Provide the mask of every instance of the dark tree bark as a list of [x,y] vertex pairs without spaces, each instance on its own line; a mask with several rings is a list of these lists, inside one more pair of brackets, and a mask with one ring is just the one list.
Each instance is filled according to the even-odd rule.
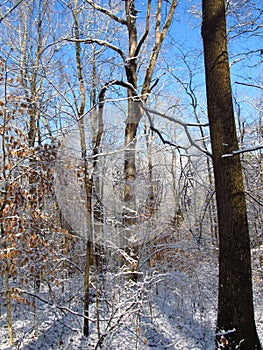
[[244,350],[261,349],[255,325],[253,304],[251,262],[250,244],[246,206],[241,164],[240,159],[238,155],[228,157],[224,156],[238,149],[238,145],[233,108],[227,45],[225,9],[224,0],[203,0],[202,8],[203,14],[202,34],[204,47],[208,115],[209,119],[216,192],[219,230],[219,286],[218,317],[217,321],[218,331],[224,330],[226,331],[236,329],[225,336],[229,342],[226,348],[233,349],[240,343],[240,349]]

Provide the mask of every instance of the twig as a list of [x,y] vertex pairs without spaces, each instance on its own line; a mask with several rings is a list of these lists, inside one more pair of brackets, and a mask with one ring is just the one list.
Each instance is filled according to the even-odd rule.
[[63,311],[66,311],[74,315],[82,318],[87,319],[92,322],[96,322],[96,320],[83,315],[68,308],[68,307],[57,305],[43,298],[36,294],[23,290],[19,288],[15,288],[15,292],[26,294],[43,302],[49,305],[54,308],[56,308]]

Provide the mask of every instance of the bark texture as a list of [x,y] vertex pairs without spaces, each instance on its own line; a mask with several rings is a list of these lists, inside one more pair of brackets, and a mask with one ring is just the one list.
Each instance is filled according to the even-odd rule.
[[244,350],[261,349],[255,325],[254,315],[252,285],[251,262],[250,244],[246,205],[241,163],[238,155],[227,157],[223,156],[229,154],[238,149],[238,145],[233,108],[227,45],[225,9],[224,0],[203,0],[203,16],[202,33],[204,49],[208,113],[212,148],[218,217],[219,233],[219,293],[217,326],[219,331],[237,330],[228,334],[228,349],[234,349],[240,342],[240,349]]

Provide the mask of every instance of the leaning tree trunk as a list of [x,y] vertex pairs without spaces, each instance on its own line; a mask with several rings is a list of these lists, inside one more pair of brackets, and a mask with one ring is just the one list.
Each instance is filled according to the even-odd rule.
[[224,0],[203,0],[203,17],[202,32],[204,47],[208,116],[209,120],[213,159],[218,216],[219,234],[219,286],[218,317],[217,322],[218,330],[231,331],[226,338],[231,338],[227,348],[232,349],[236,348],[230,343],[240,344],[240,349],[244,350],[261,349],[255,325],[254,316],[252,287],[250,243],[246,207],[245,196],[240,158],[237,154],[228,157],[223,155],[230,155],[238,149],[238,145],[233,108],[227,45],[226,22]]

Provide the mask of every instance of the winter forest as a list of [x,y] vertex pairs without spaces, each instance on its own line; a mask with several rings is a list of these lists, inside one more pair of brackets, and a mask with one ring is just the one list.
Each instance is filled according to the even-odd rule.
[[115,350],[173,349],[177,350],[262,349],[263,330],[263,5],[261,0],[3,0],[0,4],[0,253],[0,350],[98,349]]

